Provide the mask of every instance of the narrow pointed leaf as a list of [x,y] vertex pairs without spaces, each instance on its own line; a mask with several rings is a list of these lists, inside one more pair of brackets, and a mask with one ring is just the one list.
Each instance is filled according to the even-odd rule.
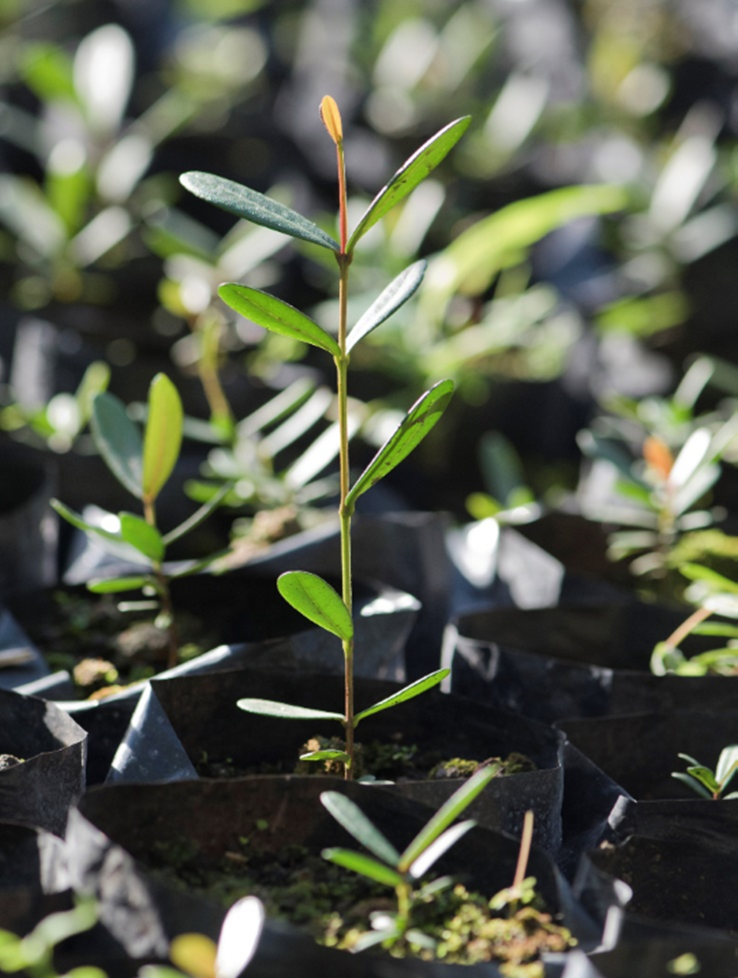
[[349,641],[353,635],[353,624],[351,616],[341,597],[330,584],[315,574],[301,571],[291,571],[281,574],[277,582],[278,591],[288,603],[310,621],[335,635],[343,641]]
[[344,751],[338,750],[319,750],[300,755],[300,760],[305,761],[318,762],[326,760],[339,760],[345,763],[350,759],[348,754]]
[[137,590],[142,588],[150,582],[149,577],[144,575],[132,575],[123,577],[100,579],[93,579],[87,582],[86,586],[91,592],[99,594],[110,593],[118,593],[133,590]]
[[329,813],[360,843],[384,863],[393,866],[398,864],[400,857],[398,852],[392,844],[373,824],[357,805],[343,794],[332,791],[327,791],[320,794],[320,800]]
[[322,856],[327,860],[378,882],[394,887],[403,883],[402,876],[389,867],[369,856],[350,850],[338,848],[330,848],[322,851]]
[[200,507],[186,520],[168,533],[163,536],[164,545],[169,545],[194,529],[207,519],[210,515],[220,504],[233,488],[233,483],[228,482],[224,484]]
[[684,783],[692,790],[701,796],[712,801],[712,794],[698,781],[683,772],[672,772],[672,777]]
[[290,208],[238,183],[209,173],[190,171],[180,176],[180,183],[194,195],[236,216],[296,238],[310,242],[336,252],[340,251],[340,245],[329,235],[312,222]]
[[355,728],[361,720],[373,714],[410,700],[439,684],[449,675],[450,670],[446,667],[425,676],[367,708],[355,716],[354,724]]
[[143,498],[154,501],[169,478],[179,456],[182,441],[183,419],[183,412],[181,400],[175,386],[167,376],[160,373],[154,377],[149,389],[148,398],[148,413],[143,444],[143,467],[142,480]]
[[418,834],[402,854],[397,865],[401,872],[407,870],[471,803],[493,778],[499,774],[500,764],[491,764],[483,767],[473,775],[447,800]]
[[123,539],[152,561],[159,562],[164,559],[165,549],[162,537],[158,530],[143,519],[131,513],[121,512],[118,516],[120,523],[120,531]]
[[86,533],[94,534],[105,540],[111,541],[117,544],[121,544],[121,535],[108,531],[99,526],[87,522],[78,514],[56,499],[51,499],[50,504],[55,511],[74,527]]
[[422,877],[446,851],[454,845],[457,841],[477,824],[475,820],[470,819],[452,826],[443,832],[412,864],[409,868],[409,873],[416,879]]
[[451,380],[445,380],[438,383],[418,399],[395,431],[380,449],[351,489],[346,498],[346,507],[350,513],[353,509],[359,496],[365,492],[390,472],[415,449],[435,425],[447,407],[453,393],[454,385]]
[[375,224],[398,203],[414,190],[444,158],[456,144],[469,126],[472,117],[465,116],[450,123],[420,147],[403,165],[373,199],[350,238],[346,252],[351,253],[359,239]]
[[241,315],[249,319],[266,329],[304,342],[322,349],[334,356],[340,356],[340,350],[336,340],[316,323],[294,307],[266,293],[243,285],[229,283],[219,287],[219,294],[223,301]]
[[426,260],[421,260],[408,267],[396,277],[371,306],[361,317],[355,325],[347,338],[347,351],[349,351],[370,332],[383,323],[416,292],[422,281],[427,265]]
[[723,592],[729,592],[738,593],[738,582],[733,581],[713,569],[697,564],[689,562],[680,564],[679,572],[692,581],[703,581],[710,586],[718,589]]
[[111,472],[126,489],[137,498],[142,498],[143,447],[140,431],[134,422],[130,419],[122,402],[114,395],[104,391],[94,398],[92,410],[91,428],[96,445]]
[[258,698],[243,698],[237,701],[236,706],[246,712],[286,719],[295,719],[299,720],[306,719],[314,720],[329,719],[343,722],[345,717],[341,714]]

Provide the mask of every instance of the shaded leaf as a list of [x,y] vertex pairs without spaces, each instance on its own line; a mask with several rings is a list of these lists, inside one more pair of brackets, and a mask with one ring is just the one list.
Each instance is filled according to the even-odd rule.
[[280,593],[289,604],[309,620],[335,635],[343,641],[349,641],[353,636],[354,631],[351,616],[343,600],[333,587],[316,574],[300,571],[290,571],[280,575],[277,581],[277,586]]
[[247,712],[287,719],[330,719],[344,722],[343,714],[309,708],[258,698],[244,698],[237,701],[237,707]]
[[712,795],[700,782],[683,772],[672,772],[671,776],[685,784],[692,790],[701,796],[709,800],[712,800]]
[[143,444],[139,429],[129,417],[123,404],[116,396],[103,391],[94,398],[92,407],[91,428],[96,445],[111,472],[126,489],[137,498],[143,498],[142,478],[143,468]]
[[447,407],[453,393],[454,385],[450,379],[439,382],[419,398],[394,432],[377,453],[351,489],[346,498],[346,508],[352,513],[359,496],[365,492],[390,472],[415,449],[435,425]]
[[120,531],[123,539],[152,561],[159,562],[164,558],[165,549],[162,537],[158,530],[140,517],[126,512],[120,512],[118,516],[120,523]]
[[346,251],[350,254],[361,237],[388,212],[426,178],[431,171],[441,162],[462,136],[471,122],[471,116],[464,116],[450,123],[420,147],[402,166],[379,192],[372,201],[349,239]]
[[169,378],[161,373],[155,376],[150,385],[148,395],[148,413],[143,443],[143,459],[142,482],[143,498],[153,502],[170,476],[179,456],[182,441],[183,415],[182,403],[176,388]]
[[412,699],[439,684],[451,671],[447,668],[443,668],[421,678],[362,711],[355,716],[354,723],[355,728],[361,720],[371,715]]
[[320,799],[325,808],[339,823],[347,831],[359,842],[377,857],[390,866],[395,866],[399,863],[400,855],[392,844],[353,801],[341,793],[333,791],[321,792]]
[[738,582],[733,581],[713,569],[697,564],[690,562],[680,564],[679,569],[682,574],[690,580],[695,581],[702,581],[711,586],[724,592],[738,593]]
[[315,224],[290,208],[238,183],[209,173],[191,171],[180,175],[180,183],[194,195],[234,215],[299,239],[313,243],[336,252],[340,251],[339,244]]
[[416,292],[422,281],[428,263],[424,259],[413,264],[400,273],[381,294],[357,322],[347,337],[347,353],[351,350],[356,344],[373,330],[384,322]]
[[334,356],[340,356],[340,350],[336,340],[316,323],[294,307],[264,292],[240,284],[230,283],[220,286],[218,292],[223,301],[241,315],[249,319],[266,329],[318,347]]

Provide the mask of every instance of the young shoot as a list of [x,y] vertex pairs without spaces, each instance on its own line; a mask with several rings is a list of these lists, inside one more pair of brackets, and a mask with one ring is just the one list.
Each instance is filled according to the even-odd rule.
[[721,752],[716,767],[712,770],[689,755],[682,753],[678,753],[678,757],[687,762],[687,771],[672,772],[672,776],[685,784],[700,796],[709,800],[725,800],[738,798],[738,791],[725,793],[738,768],[738,744],[726,746]]
[[392,912],[381,911],[370,916],[371,928],[355,945],[354,950],[360,951],[379,944],[389,947],[402,940],[422,948],[433,947],[435,942],[426,934],[413,928],[413,911],[418,902],[449,888],[454,882],[450,876],[442,877],[422,886],[418,883],[443,854],[477,824],[471,819],[452,824],[499,772],[499,765],[491,764],[482,767],[450,797],[400,854],[393,845],[349,798],[338,792],[329,791],[321,793],[321,801],[329,812],[371,855],[342,848],[326,848],[321,854],[327,860],[394,889],[398,908]]
[[[277,585],[284,598],[310,621],[339,638],[343,649],[345,683],[343,713],[324,712],[267,700],[241,699],[237,705],[246,711],[294,719],[336,719],[344,728],[345,750],[329,752],[329,756],[343,762],[346,777],[352,778],[355,728],[363,718],[401,702],[441,682],[448,670],[439,670],[356,715],[354,705],[354,645],[351,523],[358,499],[413,451],[439,420],[452,397],[453,381],[440,380],[420,397],[361,474],[352,483],[349,456],[348,366],[352,349],[410,299],[421,283],[425,270],[425,261],[413,263],[392,281],[350,330],[348,319],[349,272],[357,243],[374,225],[419,185],[457,143],[471,122],[469,116],[455,120],[430,139],[409,158],[378,193],[349,234],[343,129],[338,105],[327,95],[320,105],[320,116],[336,148],[339,241],[297,212],[249,188],[206,172],[187,172],[179,178],[188,191],[230,213],[333,252],[337,266],[339,306],[335,335],[289,304],[262,291],[235,283],[221,285],[219,295],[233,310],[268,330],[318,347],[333,359],[336,377],[339,453],[339,502],[341,577],[341,594],[316,574],[295,570],[281,575]],[[326,759],[326,752],[316,752],[306,757],[316,761]]]
[[122,602],[119,606],[122,611],[153,610],[157,612],[156,624],[168,633],[168,667],[176,665],[178,657],[178,640],[170,589],[170,581],[202,570],[223,554],[218,553],[188,563],[173,573],[165,569],[166,548],[202,523],[219,504],[229,487],[225,487],[178,527],[164,533],[157,523],[156,503],[178,460],[182,440],[183,410],[178,391],[166,375],[158,373],[152,381],[148,392],[147,413],[143,436],[121,401],[109,392],[98,393],[92,404],[91,430],[98,450],[113,475],[142,504],[142,516],[129,512],[105,513],[99,522],[91,523],[56,499],[50,501],[55,511],[74,526],[100,542],[111,552],[145,568],[141,571],[92,580],[87,583],[88,590],[98,594],[143,591],[147,600]]

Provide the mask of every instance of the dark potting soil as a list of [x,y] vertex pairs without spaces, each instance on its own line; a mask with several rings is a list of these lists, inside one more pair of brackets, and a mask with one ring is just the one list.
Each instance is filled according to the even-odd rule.
[[[498,763],[502,766],[498,776],[537,771],[534,761],[521,753],[513,752],[504,758],[491,757],[482,761],[470,759],[444,757],[440,750],[420,750],[417,745],[398,742],[369,741],[365,744],[356,742],[354,778],[370,775],[379,780],[398,782],[469,778],[483,763]],[[289,771],[280,769],[276,764],[262,764],[257,769],[240,767],[230,761],[211,761],[205,754],[195,766],[200,777],[221,778],[240,777],[253,774],[272,774],[291,773],[308,776],[319,775],[343,777],[343,764],[335,759],[318,762],[298,760]],[[342,750],[344,745],[341,739],[317,735],[304,743],[299,755],[320,750]]]
[[[392,912],[395,906],[391,889],[320,858],[301,845],[287,844],[275,851],[259,846],[259,836],[270,829],[267,820],[257,820],[251,835],[239,837],[238,847],[225,852],[220,862],[203,860],[191,840],[164,842],[154,847],[148,863],[154,874],[170,885],[203,895],[228,907],[243,895],[255,894],[264,902],[268,915],[287,922],[322,945],[350,951],[362,935],[372,930],[368,920],[373,913]],[[565,951],[576,944],[569,931],[555,922],[537,897],[531,903],[507,908],[507,912],[491,909],[494,900],[467,889],[460,880],[433,896],[429,894],[415,904],[412,917],[413,927],[436,941],[435,949],[424,948],[405,940],[384,951],[377,947],[366,952],[463,964],[494,961],[508,978],[543,978],[544,972],[540,958],[543,953]]]
[[[153,622],[151,611],[131,612],[118,610],[119,595],[89,595],[69,590],[54,590],[38,615],[24,617],[22,624],[28,636],[43,652],[51,668],[67,670],[72,676],[81,698],[96,698],[116,692],[127,685],[147,679],[167,667],[168,647],[168,633]],[[180,645],[179,660],[186,661],[217,645],[217,633],[197,616],[180,610],[174,617]]]

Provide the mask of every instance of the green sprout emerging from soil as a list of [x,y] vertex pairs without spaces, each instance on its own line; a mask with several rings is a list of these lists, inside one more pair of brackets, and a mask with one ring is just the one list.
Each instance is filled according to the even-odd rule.
[[[357,243],[376,223],[418,186],[452,149],[469,126],[470,117],[459,118],[438,132],[408,159],[373,200],[349,236],[343,127],[338,105],[327,95],[320,105],[321,118],[336,148],[339,196],[339,241],[297,212],[249,188],[206,172],[188,172],[179,179],[191,193],[237,216],[329,250],[335,257],[338,274],[339,314],[335,336],[294,307],[276,297],[241,284],[227,283],[219,288],[220,297],[238,313],[270,331],[304,342],[330,354],[335,364],[338,407],[339,441],[341,594],[319,575],[297,570],[280,575],[277,588],[286,600],[310,621],[339,638],[342,644],[345,681],[343,713],[314,710],[264,699],[241,699],[237,706],[249,712],[294,719],[333,719],[344,727],[345,747],[330,754],[344,764],[345,777],[353,777],[355,727],[365,717],[415,696],[441,682],[448,670],[438,670],[358,714],[354,710],[354,644],[351,524],[358,499],[409,455],[437,423],[450,401],[454,386],[452,380],[441,380],[420,397],[352,485],[349,461],[350,426],[348,388],[348,368],[352,348],[411,298],[423,280],[426,262],[415,262],[397,276],[349,331],[348,314],[349,272]],[[326,759],[325,751],[310,756],[318,762]]]
[[168,634],[168,664],[170,668],[177,664],[179,645],[170,588],[170,580],[199,572],[223,554],[219,552],[202,559],[189,562],[174,572],[168,572],[164,565],[167,548],[203,522],[219,504],[227,490],[226,486],[179,526],[164,534],[157,522],[156,503],[178,460],[182,441],[183,411],[179,395],[173,383],[162,373],[153,378],[148,392],[147,415],[143,436],[121,401],[109,392],[100,393],[93,399],[91,427],[97,448],[112,474],[142,504],[143,516],[128,512],[106,514],[99,522],[91,523],[56,499],[50,502],[56,512],[78,529],[100,541],[110,551],[144,565],[144,571],[90,580],[86,587],[95,594],[107,594],[141,590],[147,600],[123,602],[118,607],[126,611],[153,610],[157,612],[156,625]]
[[689,755],[679,752],[679,757],[687,762],[688,766],[686,772],[672,772],[672,776],[685,784],[700,796],[709,800],[725,800],[738,798],[738,791],[725,793],[738,768],[738,744],[725,747],[721,752],[716,767],[712,770]]

